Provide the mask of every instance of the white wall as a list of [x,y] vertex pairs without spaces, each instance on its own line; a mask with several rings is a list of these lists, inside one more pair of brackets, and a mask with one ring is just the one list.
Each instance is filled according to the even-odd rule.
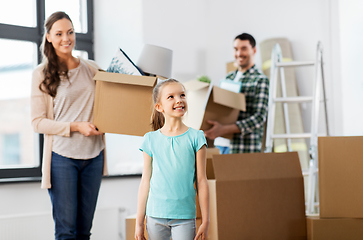
[[341,67],[342,75],[341,80],[342,84],[342,99],[344,107],[341,113],[344,117],[343,127],[345,135],[363,135],[363,126],[360,121],[363,117],[363,78],[361,73],[363,46],[362,44],[363,40],[363,28],[362,30],[363,18],[362,12],[363,6],[363,2],[359,0],[339,0],[339,8],[340,22],[339,26],[341,34],[340,33],[341,49]]

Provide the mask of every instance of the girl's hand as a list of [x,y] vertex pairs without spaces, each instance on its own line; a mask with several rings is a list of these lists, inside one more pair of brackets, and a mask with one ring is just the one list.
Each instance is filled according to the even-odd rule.
[[89,122],[72,122],[70,126],[71,130],[71,132],[75,132],[77,131],[81,133],[82,134],[87,137],[90,136],[98,135],[102,135],[104,133],[99,132],[94,124],[93,124]]
[[146,240],[145,236],[144,235],[144,226],[139,226],[141,225],[136,224],[135,235],[135,240]]
[[199,228],[195,238],[193,239],[196,240],[200,239],[202,240],[206,240],[208,235],[209,224],[204,222],[204,223],[201,224]]

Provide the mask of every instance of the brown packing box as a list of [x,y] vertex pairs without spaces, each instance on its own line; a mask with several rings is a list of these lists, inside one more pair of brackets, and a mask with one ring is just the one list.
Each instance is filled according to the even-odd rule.
[[325,219],[317,217],[307,217],[307,234],[308,240],[356,240],[363,239],[363,219],[343,218],[325,218]]
[[[237,119],[240,111],[246,111],[245,99],[245,95],[241,93],[237,93],[220,88],[216,86],[209,86],[209,84],[195,80],[187,82],[184,85],[187,91],[188,107],[189,109],[183,120],[186,125],[196,129],[207,130],[213,126],[206,122],[209,120],[214,120],[224,124],[229,124],[234,123]],[[232,134],[222,137],[232,138]]]
[[[212,161],[212,156],[215,155],[220,154],[218,148],[207,148],[207,160],[206,169],[207,179],[214,179],[214,173]],[[200,208],[198,196],[196,196],[196,212],[197,210],[196,216],[197,218],[201,218],[202,217],[201,213],[201,209]]]
[[355,136],[353,137],[318,137],[319,179],[320,218],[363,218],[363,206],[362,202],[363,196],[363,187],[362,189],[363,176],[362,172],[363,166],[363,136]]
[[[131,215],[127,217],[126,218],[126,239],[124,240],[134,240],[136,219],[136,214],[132,215]],[[201,224],[201,219],[196,219],[196,225],[198,229]],[[146,219],[144,225],[145,225],[144,234],[147,240],[148,238],[148,237],[146,229]]]
[[[241,93],[235,93],[231,91],[226,90],[216,86],[212,86],[209,93],[207,103],[204,112],[203,120],[202,120],[200,129],[205,131],[211,128],[213,126],[206,121],[211,120],[217,121],[222,124],[230,124],[235,123],[237,119],[240,111],[246,111],[245,99],[245,95]],[[234,134],[230,134],[222,137],[228,138],[232,138]]]
[[215,176],[215,180],[208,180],[210,195],[210,221],[209,240],[237,239],[241,240],[260,239],[278,240],[291,239],[306,239],[306,229],[305,208],[303,178],[297,152],[288,152],[286,153],[262,153],[240,154],[213,155],[213,164]]
[[220,152],[218,148],[207,148],[207,164],[206,169],[207,179],[215,179],[213,164],[213,160],[212,160],[214,155],[219,155],[220,153]]
[[188,109],[186,113],[183,118],[183,121],[186,125],[195,129],[200,129],[201,123],[203,119],[205,104],[208,94],[209,84],[207,83],[196,80],[192,80],[184,83],[183,84],[187,92],[186,95],[187,95]]
[[[204,112],[207,99],[209,95],[209,88],[210,84],[205,82],[200,81],[195,79],[196,80],[191,80],[183,83],[187,91],[188,106],[188,110],[183,119],[184,123],[188,126],[196,129],[200,129],[201,124],[203,120]],[[227,62],[226,67],[227,73],[233,69],[237,69],[234,66],[234,62]]]
[[96,82],[96,88],[94,110],[93,122],[100,131],[106,133],[113,133],[131,135],[142,136],[151,130],[150,124],[150,120],[153,108],[152,99],[152,95],[153,87],[156,85],[157,77],[153,77],[129,75],[117,73],[99,72],[93,77]]

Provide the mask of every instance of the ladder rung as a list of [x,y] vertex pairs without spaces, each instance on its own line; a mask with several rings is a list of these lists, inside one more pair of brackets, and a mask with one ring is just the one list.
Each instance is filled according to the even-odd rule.
[[274,101],[275,102],[297,103],[304,102],[309,102],[313,101],[313,97],[307,97],[301,96],[303,97],[293,97],[279,98],[275,98]]
[[297,134],[273,134],[272,137],[274,139],[290,139],[288,138],[294,139],[305,138],[309,138],[311,137],[311,133],[299,133]]
[[[306,170],[302,170],[302,175],[305,176],[309,176],[310,172],[310,170],[308,169],[304,169]],[[314,173],[318,173],[318,169],[316,169],[312,172]]]
[[[314,202],[314,207],[319,207],[320,203],[319,205],[319,202]],[[307,214],[307,216],[319,216],[316,214]],[[307,205],[307,202],[305,202],[305,205]]]
[[276,62],[276,66],[279,67],[287,67],[304,66],[310,66],[315,65],[315,62],[306,61],[302,62],[292,61],[290,62]]

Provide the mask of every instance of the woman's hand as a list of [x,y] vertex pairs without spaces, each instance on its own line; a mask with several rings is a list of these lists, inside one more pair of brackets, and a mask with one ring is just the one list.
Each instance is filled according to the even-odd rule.
[[103,133],[98,131],[95,125],[89,122],[72,122],[70,126],[71,132],[79,132],[85,136],[87,136],[102,135]]

